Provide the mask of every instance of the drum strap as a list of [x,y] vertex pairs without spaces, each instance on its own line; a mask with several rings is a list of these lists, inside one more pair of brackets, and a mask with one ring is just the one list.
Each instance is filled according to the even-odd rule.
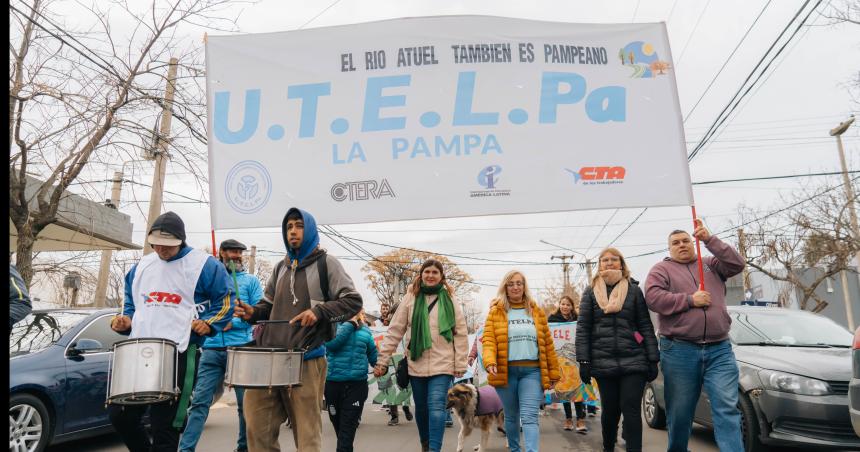
[[179,404],[172,426],[177,429],[181,429],[186,419],[189,402],[193,389],[194,378],[196,373],[195,364],[196,360],[197,348],[197,344],[189,344],[186,353],[185,376],[180,395]]

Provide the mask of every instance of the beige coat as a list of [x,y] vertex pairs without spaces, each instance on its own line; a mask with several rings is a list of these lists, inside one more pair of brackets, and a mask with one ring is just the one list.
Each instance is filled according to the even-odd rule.
[[[418,361],[408,360],[409,376],[426,377],[443,374],[452,375],[456,372],[465,372],[467,368],[468,340],[465,318],[460,306],[452,297],[455,316],[454,339],[450,344],[444,337],[439,334],[438,321],[438,306],[434,307],[429,316],[429,322],[432,345],[430,349],[424,351]],[[408,347],[411,334],[411,322],[415,298],[410,292],[402,300],[393,317],[381,346],[377,365],[388,365],[391,357],[401,340],[405,338],[405,349],[408,357]],[[428,306],[436,299],[436,295],[427,295],[425,297]]]

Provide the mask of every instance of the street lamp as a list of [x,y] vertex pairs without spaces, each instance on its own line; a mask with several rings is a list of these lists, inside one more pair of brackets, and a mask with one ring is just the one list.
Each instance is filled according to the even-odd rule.
[[[830,130],[829,134],[836,137],[842,172],[843,179],[849,210],[850,219],[854,237],[854,240],[860,240],[860,230],[855,209],[855,199],[852,186],[849,180],[841,135],[847,131],[854,121],[854,117],[852,114],[847,120],[842,122],[836,127]],[[845,270],[842,270],[842,276],[843,292],[849,329],[853,331],[855,328],[853,314],[850,297],[848,296],[847,279]],[[855,254],[856,263],[860,268],[860,249]],[[860,277],[860,272],[857,276]]]

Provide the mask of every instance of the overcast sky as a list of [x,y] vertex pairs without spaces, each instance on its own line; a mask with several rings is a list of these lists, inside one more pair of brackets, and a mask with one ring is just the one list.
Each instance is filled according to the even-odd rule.
[[[810,20],[813,25],[802,30],[731,119],[726,128],[690,165],[692,181],[699,181],[834,171],[840,170],[835,141],[826,132],[859,108],[849,97],[846,86],[857,75],[860,58],[860,26],[834,24],[815,13]],[[654,0],[650,1],[402,1],[295,1],[267,0],[242,8],[238,23],[241,33],[259,33],[341,25],[404,17],[447,15],[485,15],[573,23],[666,22],[672,51],[682,113],[686,116],[767,1]],[[689,207],[648,209],[622,236],[618,236],[642,210],[630,209],[464,218],[336,226],[339,232],[361,240],[477,258],[551,263],[551,256],[567,252],[541,243],[541,239],[593,256],[610,241],[628,256],[664,249],[667,231],[691,226]],[[764,52],[804,1],[772,1],[735,55],[685,124],[686,139],[691,150]],[[782,199],[800,188],[839,183],[839,179],[814,178],[693,186],[697,209],[713,232],[731,227],[741,203],[767,212],[785,204]],[[191,246],[202,247],[210,244],[209,206],[174,202],[180,199],[166,194],[165,210],[174,210],[185,219]],[[260,256],[275,261],[285,249],[278,229],[218,231],[216,239],[234,238],[261,249]],[[482,286],[477,298],[482,306],[495,294],[501,276],[514,266],[455,258]],[[322,245],[340,258],[365,296],[367,310],[376,310],[377,301],[365,284],[361,260],[323,236]],[[149,193],[137,186],[134,197],[124,187],[122,210],[133,217],[135,243],[143,243],[146,205],[134,206],[134,199],[148,200]],[[519,265],[535,289],[560,279],[560,265]],[[856,125],[844,135],[849,167],[856,169],[860,160],[860,130]],[[166,190],[209,198],[180,174],[168,179]],[[663,254],[629,259],[634,276],[643,281],[648,270]],[[376,255],[392,248],[360,241],[362,246]],[[142,182],[151,183],[152,170],[147,167],[144,173],[134,175]],[[582,271],[573,270],[574,283],[584,276]],[[109,187],[104,187],[105,198],[109,197]]]

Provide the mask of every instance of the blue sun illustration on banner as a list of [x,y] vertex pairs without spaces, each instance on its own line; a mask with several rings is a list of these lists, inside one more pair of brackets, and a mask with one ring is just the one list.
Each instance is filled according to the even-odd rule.
[[628,44],[619,50],[618,57],[623,65],[632,68],[633,72],[630,78],[652,78],[658,75],[665,75],[670,67],[668,62],[661,60],[652,44],[641,41],[635,41]]

